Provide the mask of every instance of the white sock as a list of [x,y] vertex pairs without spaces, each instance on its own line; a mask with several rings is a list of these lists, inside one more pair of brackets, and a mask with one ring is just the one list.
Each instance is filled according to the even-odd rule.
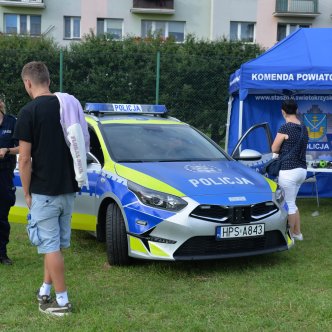
[[63,291],[65,292],[57,293],[56,294],[56,300],[59,306],[64,306],[69,302],[68,300],[68,296],[67,291]]
[[52,285],[53,284],[48,284],[44,282],[40,288],[39,293],[41,296],[46,295],[48,295],[49,296],[51,291]]

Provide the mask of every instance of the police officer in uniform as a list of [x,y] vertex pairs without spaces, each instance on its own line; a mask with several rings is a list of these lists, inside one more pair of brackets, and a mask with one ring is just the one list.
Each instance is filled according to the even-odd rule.
[[6,114],[4,101],[0,100],[0,263],[6,265],[11,265],[12,263],[11,259],[7,256],[7,249],[6,247],[9,241],[10,227],[8,220],[9,209],[15,204],[15,187],[13,183],[14,171],[16,163],[16,155],[18,151],[17,141],[13,139],[14,128],[16,121],[15,117]]

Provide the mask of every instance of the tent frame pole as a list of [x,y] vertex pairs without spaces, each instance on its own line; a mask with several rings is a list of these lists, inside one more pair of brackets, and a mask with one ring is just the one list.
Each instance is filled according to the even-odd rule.
[[238,134],[238,138],[239,140],[242,136],[242,132],[243,126],[242,127],[243,111],[243,100],[240,100],[239,103],[239,119]]
[[232,103],[234,99],[232,96],[232,95],[229,96],[228,105],[227,119],[226,126],[226,133],[225,146],[225,150],[228,154],[229,142],[229,138],[230,122],[232,107]]

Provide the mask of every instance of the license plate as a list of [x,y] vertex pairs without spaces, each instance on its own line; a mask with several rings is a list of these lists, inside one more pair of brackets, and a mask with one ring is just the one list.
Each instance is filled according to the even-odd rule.
[[252,225],[245,225],[223,226],[218,226],[216,229],[216,236],[217,240],[233,238],[251,237],[262,236],[264,235],[265,229],[264,224],[254,224]]

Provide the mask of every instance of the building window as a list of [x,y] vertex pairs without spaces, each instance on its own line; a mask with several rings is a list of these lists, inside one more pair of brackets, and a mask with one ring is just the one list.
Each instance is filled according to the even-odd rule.
[[170,37],[174,38],[176,42],[183,42],[185,38],[185,22],[167,21],[156,21],[142,20],[141,28],[142,32],[142,37],[144,38],[150,36],[159,36],[166,39],[166,38]]
[[33,35],[40,35],[41,33],[41,17],[36,15],[31,15],[30,18],[30,34]]
[[41,16],[37,15],[29,15],[9,14],[4,14],[5,22],[5,34],[15,34],[26,35],[37,36],[41,35]]
[[123,35],[123,20],[121,19],[106,19],[98,18],[97,21],[97,35],[105,35],[110,37],[113,39],[117,40],[121,40]]
[[254,42],[255,40],[255,22],[239,22],[234,21],[230,22],[230,40],[233,41]]
[[80,33],[80,22],[81,18],[79,17],[66,17],[68,16],[64,17],[64,38],[67,39],[79,39],[81,38]]
[[280,41],[293,32],[300,28],[309,28],[312,26],[309,24],[293,24],[279,23],[277,29],[277,41]]

